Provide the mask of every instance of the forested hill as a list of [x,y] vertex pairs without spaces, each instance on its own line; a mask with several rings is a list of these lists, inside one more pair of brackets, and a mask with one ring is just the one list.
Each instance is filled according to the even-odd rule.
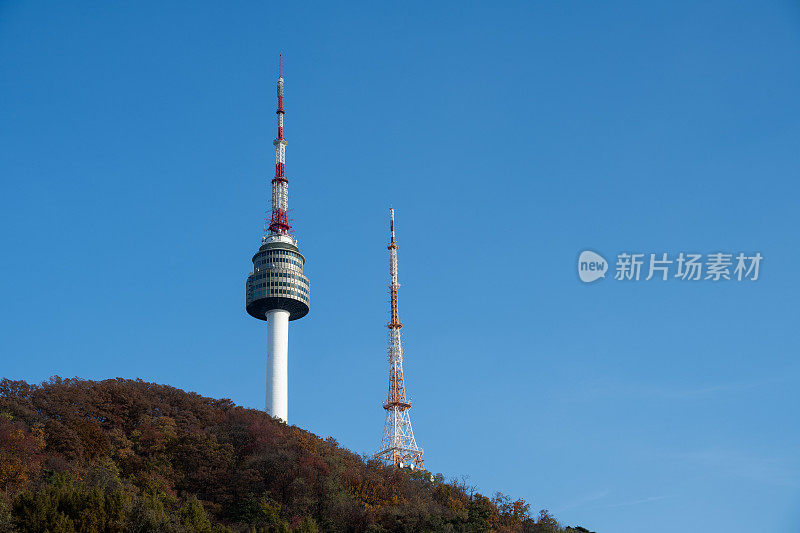
[[333,438],[324,440],[304,430],[278,422],[260,411],[238,407],[228,400],[215,400],[164,385],[121,379],[96,382],[56,377],[39,385],[4,379],[0,382],[0,531],[47,531],[54,532],[135,531],[191,532],[226,531],[333,531],[374,532],[393,531],[510,531],[564,532],[546,511],[532,520],[528,503],[498,494],[489,499],[456,482],[444,482],[441,476],[386,467],[339,447]]

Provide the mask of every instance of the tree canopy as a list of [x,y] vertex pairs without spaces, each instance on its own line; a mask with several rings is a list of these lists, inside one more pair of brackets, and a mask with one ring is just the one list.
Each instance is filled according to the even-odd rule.
[[398,532],[429,531],[564,532],[547,510],[532,519],[529,504],[498,493],[491,498],[474,492],[462,481],[446,482],[440,474],[396,469],[341,448],[333,438],[325,439],[274,419],[262,411],[242,408],[225,399],[216,400],[168,386],[120,378],[96,382],[55,377],[39,385],[5,379],[0,382],[0,531],[98,532],[102,531],[165,532]]

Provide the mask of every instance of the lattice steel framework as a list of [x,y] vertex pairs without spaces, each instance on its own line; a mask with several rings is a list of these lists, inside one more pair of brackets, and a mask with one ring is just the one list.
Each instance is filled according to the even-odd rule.
[[413,433],[410,416],[411,401],[406,398],[403,367],[403,357],[401,335],[402,324],[399,319],[398,306],[397,253],[394,224],[394,210],[390,208],[390,223],[391,239],[388,247],[390,254],[390,281],[391,321],[387,326],[389,330],[389,341],[388,356],[390,368],[388,399],[382,406],[386,411],[386,417],[380,449],[375,455],[375,457],[395,466],[402,467],[423,468],[423,450],[417,444]]
[[272,208],[269,226],[269,233],[275,235],[288,234],[291,228],[288,217],[288,181],[285,175],[285,149],[287,142],[283,135],[284,117],[283,99],[284,95],[284,80],[282,74],[282,55],[280,59],[279,74],[277,85],[278,107],[276,112],[278,116],[278,137],[273,141],[276,151],[275,176],[272,181]]

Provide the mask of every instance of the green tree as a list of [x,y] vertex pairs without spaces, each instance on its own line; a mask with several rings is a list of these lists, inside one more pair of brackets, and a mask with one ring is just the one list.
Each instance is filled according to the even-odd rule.
[[17,528],[24,531],[51,531],[65,532],[78,531],[84,533],[125,531],[128,519],[127,499],[121,490],[112,491],[107,493],[98,488],[89,488],[82,484],[76,484],[67,479],[60,479],[55,483],[34,492],[24,492],[18,495],[13,504],[12,517]]
[[13,533],[17,529],[14,527],[13,518],[11,512],[11,507],[5,495],[0,493],[0,531],[4,531],[9,533]]
[[467,525],[466,530],[472,532],[483,532],[491,529],[491,522],[493,513],[496,509],[489,499],[479,494],[475,494],[469,503]]
[[180,523],[189,531],[199,533],[207,533],[212,531],[212,525],[201,502],[194,496],[192,496],[184,502],[180,510]]
[[298,528],[299,533],[319,533],[319,528],[315,520],[310,516],[306,515],[300,525],[299,530]]
[[281,505],[270,497],[266,493],[259,497],[251,495],[245,502],[239,515],[239,519],[247,524],[255,526],[264,526],[275,527],[283,523],[280,517]]
[[558,533],[560,529],[558,522],[550,513],[548,510],[545,509],[540,511],[539,515],[536,521],[536,526],[534,530],[537,533]]

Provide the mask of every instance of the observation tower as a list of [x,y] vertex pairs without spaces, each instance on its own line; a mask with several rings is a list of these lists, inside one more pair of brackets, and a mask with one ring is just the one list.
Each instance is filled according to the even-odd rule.
[[271,180],[272,188],[271,215],[259,249],[252,258],[253,268],[246,281],[246,310],[253,317],[267,322],[267,349],[266,410],[270,415],[288,422],[288,322],[304,317],[310,310],[310,282],[303,272],[305,258],[300,252],[288,218],[288,181],[285,175],[285,149],[287,142],[283,135],[284,117],[283,99],[284,95],[284,83],[281,58],[277,83],[278,109],[278,134],[273,143],[276,149],[275,177]]

